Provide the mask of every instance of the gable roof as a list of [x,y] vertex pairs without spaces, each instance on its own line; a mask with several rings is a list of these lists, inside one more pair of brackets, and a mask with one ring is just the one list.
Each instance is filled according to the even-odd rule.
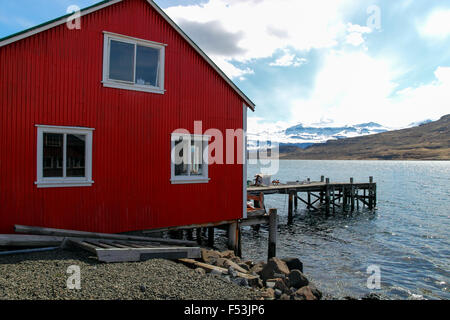
[[[175,30],[179,33],[204,60],[221,76],[244,101],[251,110],[255,111],[255,105],[234,83],[204,52],[193,40],[189,38],[179,26],[155,3],[151,0],[146,0]],[[70,13],[60,17],[25,30],[0,39],[0,47],[2,47],[23,39],[52,28],[67,22],[67,19],[74,14]],[[83,16],[120,2],[125,0],[105,0],[81,10],[80,14]]]

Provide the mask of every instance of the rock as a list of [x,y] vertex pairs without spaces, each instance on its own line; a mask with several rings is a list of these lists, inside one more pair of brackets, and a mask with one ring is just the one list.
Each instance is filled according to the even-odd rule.
[[290,293],[290,289],[289,288],[286,284],[284,280],[280,278],[276,279],[276,280],[274,288],[279,290],[283,293],[287,293],[286,294]]
[[243,269],[247,271],[245,272],[249,272],[250,270],[250,268],[247,264],[243,263],[239,263],[241,264],[237,264]]
[[248,287],[249,285],[248,281],[246,280],[248,279],[240,278],[239,277],[234,279],[233,278],[232,282],[240,286],[244,287]]
[[367,294],[365,296],[361,297],[361,300],[381,300],[381,296],[375,293],[371,293]]
[[270,288],[266,289],[266,290],[262,292],[261,296],[265,298],[267,300],[273,300],[275,296],[275,291],[273,289]]
[[280,300],[290,300],[290,296],[286,294],[282,294],[280,298]]
[[283,258],[282,261],[284,261],[288,267],[290,271],[295,270],[301,270],[299,271],[303,272],[303,263],[297,258]]
[[210,264],[215,265],[218,259],[222,257],[221,256],[219,252],[212,250],[210,250],[204,249],[202,247],[201,252],[203,262]]
[[309,283],[308,279],[306,278],[300,270],[293,270],[289,273],[288,278],[289,286],[298,289],[308,285]]
[[226,250],[228,251],[221,252],[220,255],[222,258],[231,259],[235,257],[236,257],[234,253],[234,251],[230,250]]
[[286,264],[281,260],[277,258],[271,258],[268,262],[263,268],[260,273],[262,280],[272,279],[274,278],[274,274],[284,274],[286,277],[289,273],[289,270]]
[[249,268],[249,270],[255,266],[255,263],[253,261],[249,260],[248,260],[244,262]]
[[308,286],[304,286],[296,291],[294,297],[295,300],[317,300],[317,299]]
[[266,281],[266,287],[269,288],[273,289],[275,286],[275,284],[276,282],[272,280],[273,281]]
[[319,300],[321,300],[323,295],[321,291],[317,289],[315,285],[311,283],[309,283],[308,287],[309,287],[314,296]]
[[254,273],[259,275],[263,269],[265,265],[263,262],[260,262],[256,264],[250,269],[251,274],[252,273]]
[[206,271],[202,268],[197,268],[193,271],[196,271],[194,272],[200,275],[205,275],[206,273]]
[[229,266],[228,269],[228,273],[232,278],[236,278],[238,274],[237,273],[232,266]]
[[275,292],[275,298],[279,299],[281,297],[282,293],[282,291],[278,289],[275,289],[274,294]]
[[143,292],[147,291],[146,290],[146,287],[143,285],[140,286],[140,291]]

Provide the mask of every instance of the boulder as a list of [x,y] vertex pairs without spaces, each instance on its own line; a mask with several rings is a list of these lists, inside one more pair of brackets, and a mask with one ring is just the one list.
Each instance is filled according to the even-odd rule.
[[284,261],[290,270],[300,270],[302,273],[303,271],[303,263],[297,258],[283,258],[282,261]]
[[309,287],[314,296],[319,300],[321,300],[323,295],[321,291],[317,289],[315,285],[311,283],[309,283],[308,287]]
[[227,259],[231,259],[236,257],[234,253],[234,251],[230,250],[226,250],[228,251],[224,251],[220,253],[220,256]]
[[297,300],[317,300],[316,296],[313,294],[310,288],[311,287],[305,286],[296,291],[294,295],[294,299]]
[[265,281],[268,279],[273,279],[275,274],[284,274],[286,277],[289,273],[289,270],[286,264],[281,260],[277,258],[271,258],[268,262],[263,268],[260,273],[260,275],[263,281]]
[[381,296],[375,293],[370,293],[368,294],[364,295],[366,296],[361,297],[361,300],[380,300],[382,299]]
[[293,287],[297,289],[301,288],[308,285],[309,283],[309,281],[308,280],[300,270],[293,270],[289,273],[288,278],[288,283],[289,287]]
[[286,284],[284,280],[280,278],[277,278],[275,282],[274,289],[278,289],[279,290],[283,293],[288,294],[290,293],[290,289],[289,288]]
[[252,273],[254,273],[259,275],[263,269],[265,265],[263,262],[260,262],[256,264],[250,269],[251,274]]
[[210,264],[215,265],[218,259],[222,257],[221,256],[219,252],[213,250],[209,250],[201,248],[201,254],[203,262]]
[[274,294],[275,292],[275,298],[278,299],[281,297],[282,293],[282,291],[278,289],[275,289]]

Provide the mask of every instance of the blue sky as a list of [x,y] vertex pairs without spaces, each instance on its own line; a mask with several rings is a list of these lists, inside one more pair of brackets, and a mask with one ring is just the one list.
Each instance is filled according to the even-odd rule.
[[[249,126],[252,132],[283,127],[298,123],[339,125],[374,121],[392,127],[402,127],[412,122],[430,118],[435,119],[450,112],[450,1],[432,0],[317,0],[313,1],[283,0],[157,0],[156,3],[168,13],[257,105],[257,112],[249,114]],[[69,6],[75,4],[82,8],[94,4],[98,0],[0,0],[0,38],[65,14]]]

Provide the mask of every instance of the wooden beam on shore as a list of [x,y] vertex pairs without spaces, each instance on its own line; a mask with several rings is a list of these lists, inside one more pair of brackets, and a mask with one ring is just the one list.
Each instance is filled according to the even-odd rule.
[[175,245],[192,246],[196,246],[196,243],[193,241],[182,240],[168,239],[147,237],[126,235],[118,234],[111,234],[99,233],[80,231],[59,229],[38,227],[18,225],[15,225],[15,231],[19,233],[31,234],[36,235],[43,235],[65,237],[86,238],[101,239],[124,240],[135,240],[140,241],[155,242],[164,244]]
[[[196,267],[204,269],[206,272],[210,272],[215,271],[223,275],[224,275],[228,274],[228,270],[224,268],[208,264],[191,259],[186,258],[182,258],[183,259],[178,259],[180,262],[191,267]],[[237,276],[246,279],[250,281],[257,281],[259,278],[259,276],[256,276],[237,271]]]

